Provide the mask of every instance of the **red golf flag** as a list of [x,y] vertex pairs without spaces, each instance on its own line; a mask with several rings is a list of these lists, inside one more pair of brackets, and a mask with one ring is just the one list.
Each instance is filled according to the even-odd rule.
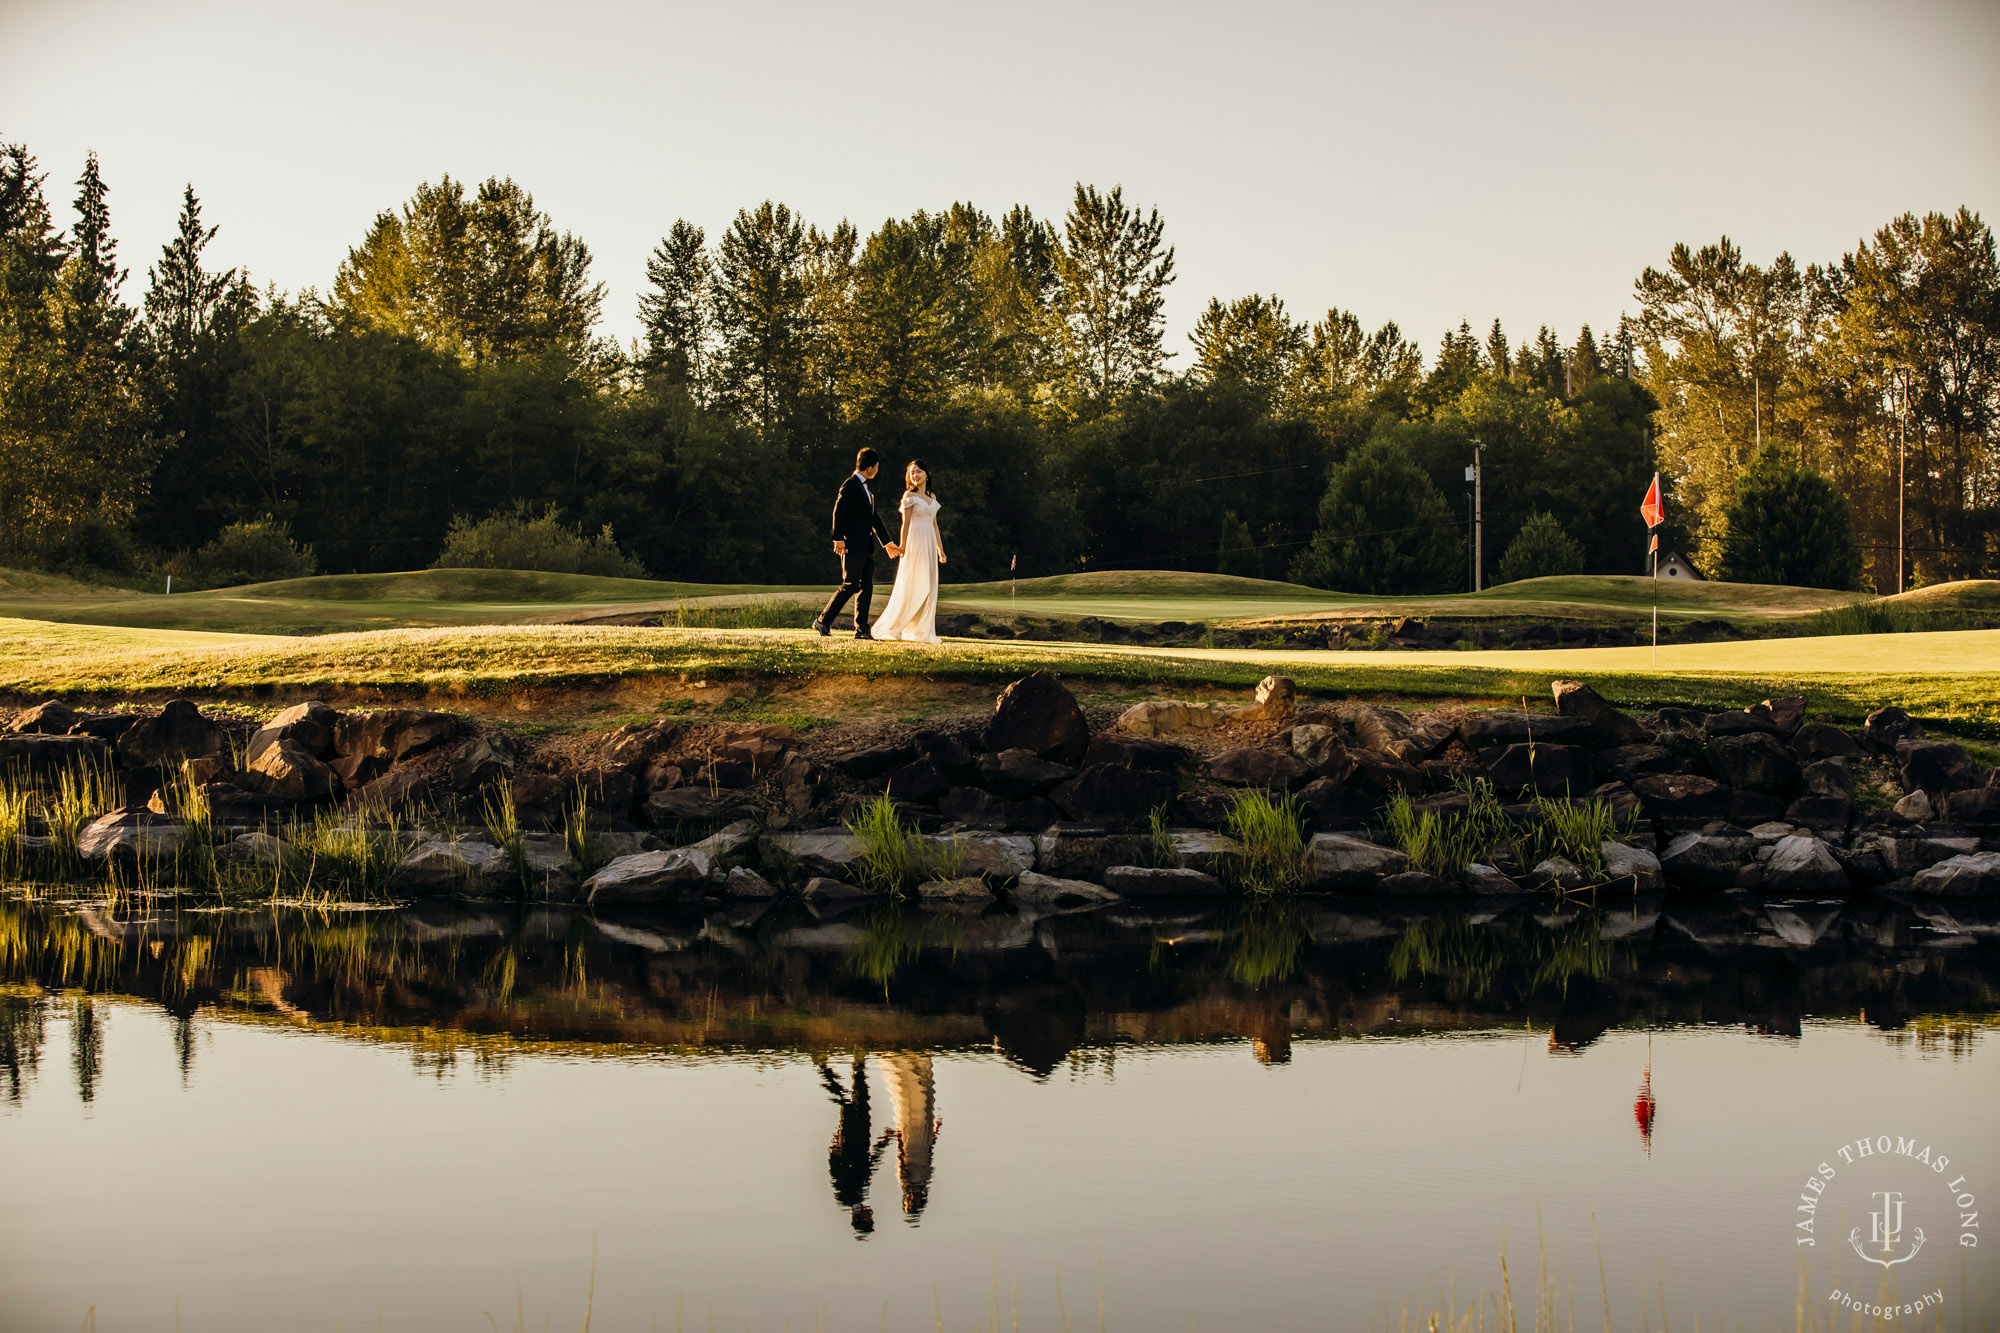
[[1641,514],[1649,528],[1660,526],[1663,521],[1664,514],[1661,496],[1659,474],[1655,472],[1651,485],[1641,505]]
[[1649,554],[1657,553],[1659,548],[1659,542],[1658,535],[1654,534],[1651,539],[1649,550]]

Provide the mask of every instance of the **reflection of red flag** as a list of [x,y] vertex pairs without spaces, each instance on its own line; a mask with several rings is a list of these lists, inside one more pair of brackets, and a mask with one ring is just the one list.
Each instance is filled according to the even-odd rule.
[[1641,505],[1641,514],[1649,528],[1658,527],[1663,521],[1664,514],[1660,488],[1659,474],[1655,472],[1651,485]]

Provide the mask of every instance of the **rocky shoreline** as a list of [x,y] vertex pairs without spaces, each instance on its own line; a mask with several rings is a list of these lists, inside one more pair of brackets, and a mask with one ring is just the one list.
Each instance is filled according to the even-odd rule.
[[[407,708],[358,712],[301,702],[255,725],[176,700],[155,711],[77,712],[54,700],[18,712],[0,729],[0,766],[23,813],[0,831],[0,862],[19,880],[63,856],[84,875],[151,863],[163,891],[195,841],[206,863],[296,868],[302,827],[335,828],[385,849],[389,896],[525,897],[599,905],[797,897],[826,914],[891,893],[957,912],[977,912],[998,900],[1047,906],[1272,891],[1443,900],[1510,895],[1757,892],[1768,898],[2000,897],[2000,774],[1891,706],[1850,731],[1811,719],[1799,699],[1773,699],[1721,714],[1671,708],[1638,717],[1614,709],[1583,682],[1556,682],[1551,711],[1442,709],[1416,713],[1361,701],[1302,699],[1288,678],[1268,677],[1242,707],[1164,699],[1088,713],[1055,677],[1041,671],[1008,685],[987,714],[918,726],[793,728],[662,718],[538,743],[456,714]],[[52,813],[61,775],[90,772],[118,797],[68,826]],[[1288,878],[1260,883],[1249,870],[1295,827]],[[1436,852],[1456,839],[1479,859]],[[1607,830],[1579,845],[1571,825]]]

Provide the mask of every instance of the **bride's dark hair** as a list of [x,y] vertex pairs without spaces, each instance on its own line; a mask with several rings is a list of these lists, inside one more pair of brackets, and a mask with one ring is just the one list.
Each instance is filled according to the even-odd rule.
[[912,458],[906,466],[905,471],[905,483],[906,493],[914,489],[909,480],[909,467],[916,467],[925,473],[927,491],[933,499],[937,498],[930,466],[920,458]]

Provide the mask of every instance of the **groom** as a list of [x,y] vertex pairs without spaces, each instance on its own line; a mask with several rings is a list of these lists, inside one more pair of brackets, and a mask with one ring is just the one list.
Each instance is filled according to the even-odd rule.
[[876,509],[869,483],[879,471],[880,459],[874,448],[862,448],[857,455],[855,472],[844,481],[837,495],[832,515],[833,550],[842,560],[842,582],[812,627],[822,636],[830,635],[833,621],[851,596],[855,599],[855,639],[870,640],[868,613],[872,598],[873,544],[878,538],[892,559],[900,557],[902,549],[891,541]]

